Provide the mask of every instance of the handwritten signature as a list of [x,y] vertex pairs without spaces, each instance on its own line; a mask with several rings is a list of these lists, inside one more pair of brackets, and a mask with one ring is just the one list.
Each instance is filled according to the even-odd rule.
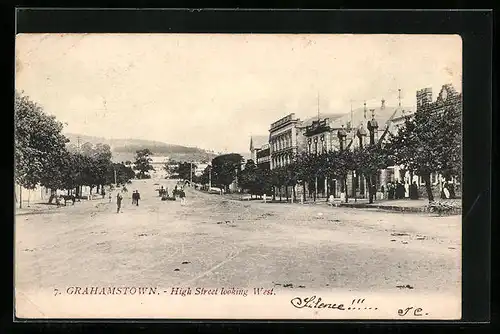
[[332,309],[345,310],[345,308],[343,304],[330,303],[323,303],[321,297],[312,296],[303,299],[299,297],[296,297],[291,300],[291,303],[294,307],[299,308],[328,308]]

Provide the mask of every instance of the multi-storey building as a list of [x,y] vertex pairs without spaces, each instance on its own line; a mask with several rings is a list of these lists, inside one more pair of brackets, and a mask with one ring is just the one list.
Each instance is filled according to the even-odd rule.
[[270,133],[269,137],[270,155],[270,168],[272,169],[286,165],[290,163],[295,155],[298,151],[301,141],[302,131],[300,127],[301,123],[300,119],[296,118],[294,112],[288,115],[271,124],[269,131]]
[[332,130],[332,126],[336,120],[344,116],[343,114],[323,114],[323,115],[306,120],[302,123],[303,133],[306,138],[306,152],[319,154],[334,150],[336,147],[335,134]]
[[250,139],[250,159],[257,163],[257,152],[261,150],[264,145],[269,144],[269,136],[267,135],[265,136],[262,135],[258,136],[251,136]]
[[[338,114],[326,115],[322,118],[317,118],[308,124],[304,121],[304,135],[306,138],[306,150],[310,153],[317,153],[317,154],[344,149],[352,149],[362,145],[366,145],[372,141],[376,142],[386,137],[393,119],[401,116],[407,113],[411,113],[411,108],[395,107],[390,107],[385,105],[385,100],[382,99],[379,107],[370,107],[365,106],[352,110],[344,114]],[[307,188],[310,194],[315,190],[319,196],[335,195],[333,197],[339,197],[342,190],[341,181],[334,179],[328,180],[326,176],[321,176],[316,181],[314,185],[309,185]],[[363,197],[367,189],[365,180],[363,176],[352,173],[347,177],[347,189],[349,197]],[[378,183],[382,182],[385,175],[377,178]]]
[[270,145],[266,142],[256,153],[256,163],[260,168],[265,169],[270,169]]

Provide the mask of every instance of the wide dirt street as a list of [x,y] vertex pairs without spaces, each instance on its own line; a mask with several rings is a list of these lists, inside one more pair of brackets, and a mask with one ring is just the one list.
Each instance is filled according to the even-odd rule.
[[[461,220],[459,216],[440,217],[372,211],[364,209],[330,208],[325,205],[265,204],[258,201],[236,201],[187,189],[187,204],[181,207],[180,201],[161,201],[155,189],[157,183],[173,188],[173,182],[165,180],[134,181],[124,199],[123,212],[116,214],[115,193],[111,204],[108,199],[88,201],[38,214],[16,216],[15,229],[16,289],[33,289],[75,286],[200,286],[265,287],[388,291],[402,290],[398,286],[410,286],[413,293],[428,292],[459,293],[461,265]],[[130,196],[134,189],[140,190],[142,199],[139,206],[132,206]]]

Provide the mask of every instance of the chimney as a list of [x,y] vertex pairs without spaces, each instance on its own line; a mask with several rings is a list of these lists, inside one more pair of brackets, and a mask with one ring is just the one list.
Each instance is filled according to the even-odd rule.
[[385,99],[382,99],[381,102],[381,109],[384,109],[385,107]]

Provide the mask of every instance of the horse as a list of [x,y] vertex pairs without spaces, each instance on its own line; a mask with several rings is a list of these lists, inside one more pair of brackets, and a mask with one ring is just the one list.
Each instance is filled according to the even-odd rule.
[[67,201],[71,201],[73,206],[74,204],[75,206],[76,197],[73,195],[61,195],[60,198],[62,198],[64,201],[64,206],[68,205],[67,204]]

